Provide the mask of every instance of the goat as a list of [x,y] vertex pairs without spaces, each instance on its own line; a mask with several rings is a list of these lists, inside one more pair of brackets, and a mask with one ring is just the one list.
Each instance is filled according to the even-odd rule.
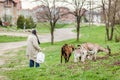
[[79,44],[77,48],[75,48],[74,53],[74,62],[79,62],[77,61],[81,59],[82,62],[85,62],[83,60],[84,58],[82,57],[86,57],[84,56],[88,57],[88,55],[83,54],[88,52],[87,51],[84,47],[83,49]]
[[65,63],[69,61],[71,54],[74,50],[74,46],[72,45],[64,44],[61,49],[61,64],[62,62],[62,58],[64,55]]
[[[80,50],[80,54],[79,52],[80,56],[78,57],[81,57],[81,61],[84,62],[86,57],[89,57],[89,59],[91,55],[92,58],[93,60],[93,56],[95,61],[96,59],[96,54],[99,52],[104,52],[108,54],[109,56],[111,54],[111,50],[107,45],[107,48],[104,48],[97,44],[89,43],[85,43],[81,45],[78,45]],[[76,57],[75,58],[76,60]],[[74,60],[74,62],[75,62],[75,61]]]
[[77,46],[79,47],[75,48],[74,53],[74,62],[78,62],[79,59],[81,59],[81,57],[83,54],[81,53],[83,53],[82,49],[79,49],[82,47]]

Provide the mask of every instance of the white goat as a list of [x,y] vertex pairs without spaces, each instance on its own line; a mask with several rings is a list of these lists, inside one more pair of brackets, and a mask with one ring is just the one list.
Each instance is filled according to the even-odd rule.
[[74,62],[77,62],[79,57],[81,57],[81,61],[84,62],[86,58],[93,59],[93,56],[95,61],[96,59],[96,54],[99,52],[105,52],[110,55],[111,51],[110,53],[110,48],[109,47],[105,48],[102,47],[97,44],[89,43],[85,43],[81,45],[78,45],[78,48],[75,50],[74,55]]
[[78,62],[78,61],[81,57],[83,54],[82,49],[79,49],[82,47],[77,47],[74,51],[74,62]]
[[87,50],[81,46],[77,45],[79,46],[74,50],[74,62],[78,62],[81,58],[81,60],[83,63],[84,61],[87,56]]

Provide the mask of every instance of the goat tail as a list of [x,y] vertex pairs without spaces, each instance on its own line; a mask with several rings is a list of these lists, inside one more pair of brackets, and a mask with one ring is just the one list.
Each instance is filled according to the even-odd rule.
[[111,50],[109,46],[107,44],[107,48],[109,52],[108,53],[109,56],[111,56]]

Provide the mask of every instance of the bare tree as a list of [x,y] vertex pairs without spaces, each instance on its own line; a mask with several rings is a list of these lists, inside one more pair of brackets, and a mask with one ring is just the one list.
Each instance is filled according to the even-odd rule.
[[44,10],[42,12],[38,12],[37,14],[38,18],[41,18],[49,22],[50,26],[51,40],[51,44],[54,44],[54,30],[57,22],[60,18],[62,16],[68,13],[62,13],[60,12],[60,8],[57,6],[56,5],[57,2],[61,0],[35,0],[40,2],[44,5],[43,8]]
[[67,0],[63,0],[70,5],[72,5],[74,9],[74,12],[72,13],[76,18],[77,28],[76,26],[77,34],[77,41],[79,41],[79,37],[80,29],[80,25],[82,17],[86,11],[87,10],[83,8],[84,4],[86,0],[73,0],[70,2]]
[[109,41],[113,39],[114,31],[115,25],[116,15],[117,11],[117,7],[118,3],[117,5],[118,1],[119,0],[102,0],[102,7],[104,19],[105,26],[106,28],[106,32],[107,40],[109,40]]
[[92,7],[93,3],[92,5],[93,1],[89,0],[88,2],[89,6],[89,28],[91,25],[92,22],[93,24],[92,18],[93,14],[92,16]]
[[[120,42],[120,5],[117,5],[117,11],[116,16],[116,20],[115,21],[117,22],[114,22],[118,25],[115,27],[115,42]],[[116,3],[119,4],[120,4],[120,0]]]

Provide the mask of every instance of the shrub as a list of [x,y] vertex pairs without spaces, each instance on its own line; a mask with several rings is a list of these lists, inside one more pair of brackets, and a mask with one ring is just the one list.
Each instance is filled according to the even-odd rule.
[[37,27],[36,26],[36,24],[34,22],[32,17],[31,16],[27,18],[26,19],[26,29],[29,29]]
[[24,16],[20,15],[17,20],[17,28],[24,29],[24,24],[25,20]]
[[12,20],[12,16],[10,15],[4,15],[3,17],[4,23],[3,21],[3,26],[9,26],[11,24]]

